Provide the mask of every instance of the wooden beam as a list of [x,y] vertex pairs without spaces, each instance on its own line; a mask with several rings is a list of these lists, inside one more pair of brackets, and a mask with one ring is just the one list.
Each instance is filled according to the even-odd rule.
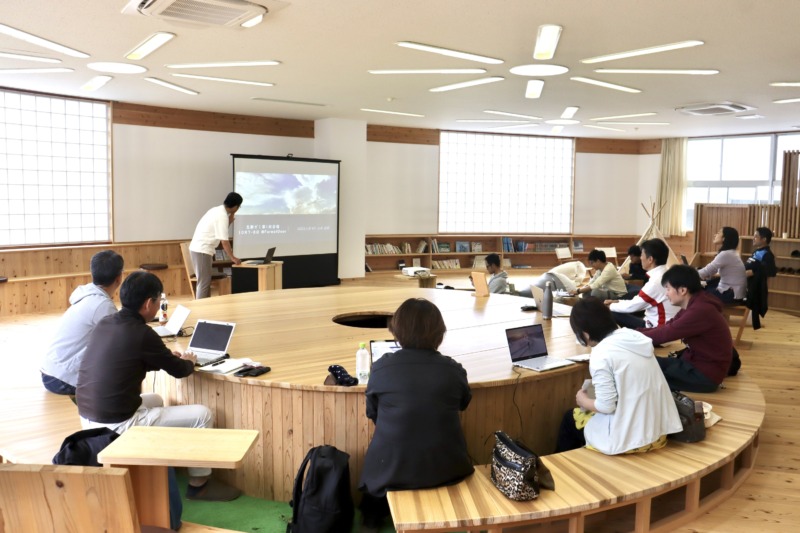
[[661,154],[661,139],[639,140],[605,139],[591,138],[575,138],[575,149],[576,153],[621,154],[632,155]]
[[403,143],[413,144],[434,145],[439,145],[440,131],[436,129],[416,128],[410,128],[374,125],[367,125],[367,142],[374,142]]

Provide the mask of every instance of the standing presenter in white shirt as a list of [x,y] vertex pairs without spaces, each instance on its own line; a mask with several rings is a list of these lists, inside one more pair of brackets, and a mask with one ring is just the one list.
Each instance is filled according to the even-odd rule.
[[235,214],[243,202],[242,196],[234,192],[230,192],[222,205],[214,207],[207,211],[197,224],[189,249],[197,280],[196,298],[201,299],[210,296],[210,288],[212,272],[212,265],[216,248],[220,244],[233,263],[239,265],[241,261],[233,253],[229,240],[229,226],[233,223]]

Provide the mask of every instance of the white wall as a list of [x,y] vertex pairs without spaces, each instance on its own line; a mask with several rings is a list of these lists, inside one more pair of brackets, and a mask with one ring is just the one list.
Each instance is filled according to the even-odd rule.
[[114,240],[120,242],[183,239],[191,238],[197,221],[209,208],[221,204],[226,195],[233,190],[232,153],[281,156],[292,153],[297,157],[313,157],[315,140],[309,139],[123,125],[113,125],[113,158]]
[[367,200],[363,206],[366,216],[366,234],[435,234],[438,228],[438,202],[439,146],[370,142],[367,147],[368,176],[367,183]]
[[660,155],[630,155],[577,153],[575,166],[574,233],[579,234],[611,235],[622,234],[638,235],[647,229],[649,221],[640,204],[650,205],[650,198],[655,201],[660,169]]

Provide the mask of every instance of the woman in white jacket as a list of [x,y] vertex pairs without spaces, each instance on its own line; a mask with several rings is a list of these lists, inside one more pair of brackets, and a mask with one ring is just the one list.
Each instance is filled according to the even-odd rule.
[[666,435],[681,431],[682,427],[671,392],[656,360],[651,340],[637,331],[625,328],[619,329],[607,307],[599,299],[587,298],[578,302],[572,309],[570,324],[579,343],[592,347],[589,365],[594,395],[582,388],[575,394],[578,407],[565,413],[558,439],[557,452],[586,446],[608,455],[641,452],[662,447],[666,444]]

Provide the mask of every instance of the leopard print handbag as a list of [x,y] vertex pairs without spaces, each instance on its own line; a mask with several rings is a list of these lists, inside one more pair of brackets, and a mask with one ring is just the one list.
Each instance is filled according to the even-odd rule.
[[518,441],[515,441],[502,431],[496,431],[495,436],[495,446],[493,451],[491,477],[493,484],[508,498],[517,501],[528,501],[536,499],[539,493],[539,477],[537,473],[537,465],[540,461],[537,455]]

